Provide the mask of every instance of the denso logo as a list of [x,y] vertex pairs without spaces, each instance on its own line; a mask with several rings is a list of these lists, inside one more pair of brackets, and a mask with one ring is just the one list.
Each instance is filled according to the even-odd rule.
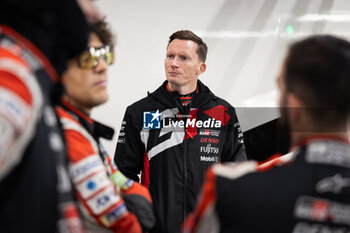
[[219,139],[213,138],[202,138],[201,137],[200,142],[209,143],[218,144],[219,143]]
[[206,145],[208,146],[201,146],[200,148],[200,152],[208,154],[212,153],[214,154],[218,154],[219,152],[219,148],[215,147],[212,147],[210,143],[208,144]]

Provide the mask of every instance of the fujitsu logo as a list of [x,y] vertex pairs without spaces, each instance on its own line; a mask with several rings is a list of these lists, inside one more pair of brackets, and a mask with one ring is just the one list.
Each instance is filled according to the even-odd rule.
[[210,143],[208,144],[206,145],[208,146],[201,146],[200,148],[200,152],[208,154],[214,153],[212,154],[218,154],[219,152],[219,148],[215,147],[212,147]]

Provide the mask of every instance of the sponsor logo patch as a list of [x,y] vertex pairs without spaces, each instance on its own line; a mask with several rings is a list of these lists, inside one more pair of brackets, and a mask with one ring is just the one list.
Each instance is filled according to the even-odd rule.
[[342,227],[332,227],[317,223],[318,224],[312,224],[305,222],[298,222],[295,226],[293,232],[294,233],[349,233],[349,232],[346,228]]
[[113,186],[111,186],[94,197],[87,201],[87,205],[89,206],[93,213],[98,215],[105,211],[116,203],[120,200],[120,197],[116,195],[115,191]]
[[332,177],[327,177],[319,181],[316,185],[316,191],[320,193],[329,192],[334,192],[332,193],[339,194],[342,190],[342,189],[346,187],[350,187],[350,179],[342,177],[341,174],[337,174]]
[[86,186],[88,190],[95,190],[97,186],[96,182],[89,180]]
[[106,226],[109,227],[115,222],[119,219],[123,217],[127,212],[127,211],[126,207],[124,203],[123,203],[108,213],[100,217],[101,222]]
[[77,190],[84,199],[85,199],[97,192],[103,188],[111,184],[110,180],[109,179],[104,171],[102,171],[93,176],[76,186],[77,188]]
[[219,139],[215,138],[201,138],[200,141],[202,143],[207,143],[218,144],[219,143]]
[[31,110],[29,105],[14,93],[5,89],[0,87],[0,112],[6,116],[13,124],[16,128],[17,130],[21,130],[25,128],[27,123],[30,118]]
[[307,148],[306,154],[305,158],[306,162],[311,163],[326,164],[333,165],[350,168],[350,147],[345,144],[342,143],[321,141],[322,142],[314,142],[310,144]]
[[123,138],[118,138],[117,143],[125,143],[125,139]]
[[220,133],[220,131],[219,130],[205,129],[200,129],[199,134],[199,135],[212,136],[218,137]]
[[294,214],[297,218],[304,219],[311,221],[324,222],[330,222],[340,224],[345,224],[350,226],[350,205],[346,205],[342,203],[336,202],[326,199],[312,197],[306,196],[302,196],[298,198],[296,204]]
[[105,168],[102,162],[100,157],[98,155],[94,156],[90,156],[80,161],[76,164],[71,164],[70,167],[70,172],[72,176],[73,182],[77,182],[91,174],[100,170],[105,170]]
[[243,144],[244,143],[243,134],[241,127],[239,123],[240,122],[236,122],[234,125],[235,129],[236,128],[238,132],[237,141],[239,144]]
[[202,153],[211,154],[218,154],[219,152],[219,148],[215,147],[213,147],[210,143],[205,146],[201,146],[200,148],[200,152]]
[[217,163],[219,162],[219,157],[213,156],[200,156],[200,161],[206,162],[210,162]]

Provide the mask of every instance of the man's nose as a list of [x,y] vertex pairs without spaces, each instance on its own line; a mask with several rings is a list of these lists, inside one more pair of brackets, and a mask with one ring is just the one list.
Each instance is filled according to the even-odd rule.
[[98,72],[102,72],[107,70],[108,66],[107,62],[106,62],[101,56],[98,61],[98,65],[95,67],[95,71]]
[[171,60],[171,67],[176,67],[177,69],[178,65],[178,60],[179,59],[175,58]]

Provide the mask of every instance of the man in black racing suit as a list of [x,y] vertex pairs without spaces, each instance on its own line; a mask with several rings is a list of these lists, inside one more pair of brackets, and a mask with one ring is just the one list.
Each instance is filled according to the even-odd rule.
[[234,108],[224,100],[214,95],[197,77],[206,70],[205,60],[207,48],[204,42],[190,31],[177,31],[170,37],[165,60],[165,65],[167,80],[156,91],[127,108],[122,124],[115,155],[115,160],[118,167],[126,176],[138,181],[138,175],[142,170],[141,182],[149,188],[154,205],[157,222],[152,232],[172,233],[179,232],[182,224],[187,215],[194,207],[198,193],[203,182],[203,176],[208,167],[214,163],[246,160],[243,137]]
[[313,36],[292,45],[285,61],[278,81],[281,94],[280,101],[282,117],[288,124],[293,145],[290,154],[270,161],[259,166],[255,161],[247,161],[234,166],[224,165],[216,165],[208,171],[206,180],[197,206],[186,222],[184,232],[223,232],[246,233],[266,232],[273,233],[291,232],[296,233],[350,233],[350,147],[347,132],[347,122],[350,99],[350,42],[331,36]]

